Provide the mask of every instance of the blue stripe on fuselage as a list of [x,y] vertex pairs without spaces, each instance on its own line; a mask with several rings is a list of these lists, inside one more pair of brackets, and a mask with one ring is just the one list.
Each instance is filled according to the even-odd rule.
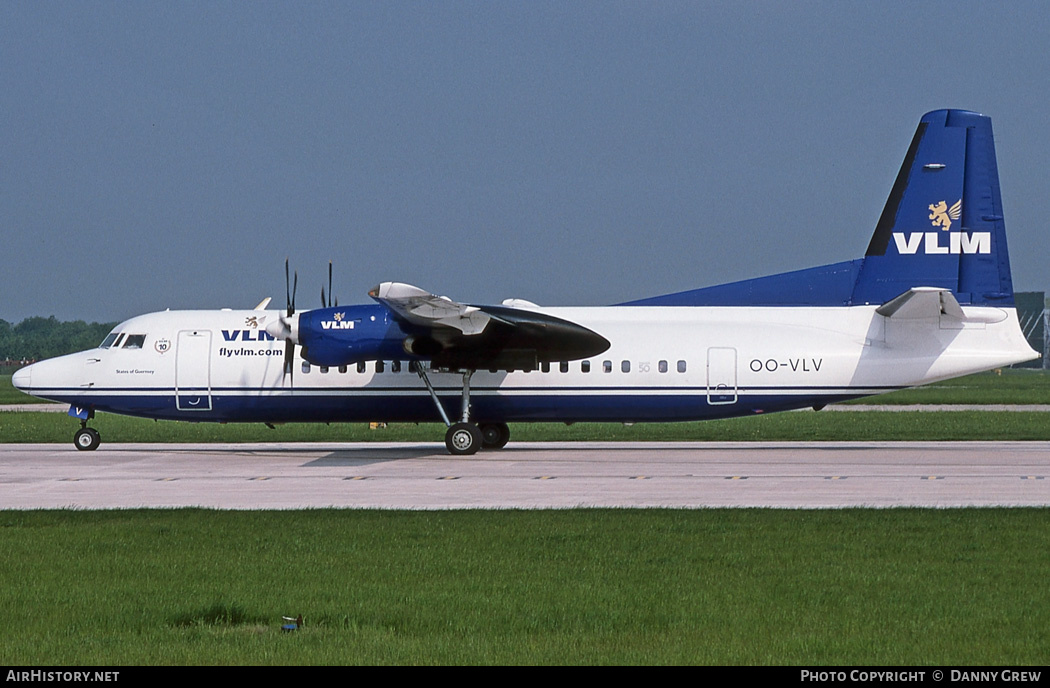
[[[810,407],[865,396],[871,392],[844,388],[831,392],[825,388],[809,393],[784,394],[772,389],[739,392],[738,402],[727,404],[709,404],[705,387],[687,393],[643,394],[553,394],[540,392],[527,394],[485,394],[479,389],[471,395],[471,416],[476,421],[634,422],[664,422],[715,419]],[[48,398],[101,411],[166,420],[184,420],[200,422],[433,422],[439,420],[433,401],[425,392],[409,390],[386,394],[277,394],[270,396],[225,394],[222,390],[212,390],[210,411],[177,410],[172,392],[149,394],[96,393],[89,396],[73,392],[48,394]],[[438,395],[449,417],[459,417],[460,395],[450,391]]]

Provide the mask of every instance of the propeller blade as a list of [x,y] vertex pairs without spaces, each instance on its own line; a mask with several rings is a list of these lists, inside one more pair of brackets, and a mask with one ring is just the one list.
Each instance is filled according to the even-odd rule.
[[325,290],[323,286],[321,288],[321,300],[322,308],[326,307]]
[[285,350],[283,371],[283,375],[288,375],[291,381],[294,382],[294,354],[295,344],[290,335],[290,330],[291,326],[290,319],[295,314],[295,297],[297,290],[297,270],[290,280],[289,259],[286,258],[285,268],[286,284],[286,316],[290,320],[285,320],[282,324],[287,328],[288,337],[285,341]]
[[290,284],[289,267],[289,259],[286,258],[285,268],[286,278],[286,303],[287,315],[290,317],[293,313],[291,302],[291,297],[289,289]]
[[328,291],[329,301],[328,306],[331,307],[332,289],[332,282],[333,268],[332,261],[329,261],[328,272]]
[[287,374],[292,374],[294,370],[293,366],[294,362],[294,350],[295,344],[290,340],[286,340],[285,350],[284,371]]

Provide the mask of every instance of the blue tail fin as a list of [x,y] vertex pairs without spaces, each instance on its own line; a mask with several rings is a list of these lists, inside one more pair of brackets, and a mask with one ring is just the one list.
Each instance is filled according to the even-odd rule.
[[634,301],[622,305],[704,306],[789,305],[837,306],[886,303],[914,287],[936,287],[951,290],[960,304],[1013,305],[1013,296],[994,144],[989,117],[965,110],[939,110],[925,114],[921,120],[863,259]]
[[988,117],[964,110],[940,110],[925,114],[919,125],[868,248],[850,300],[855,304],[883,303],[915,286],[950,288],[960,303],[1008,305],[1014,302],[991,122]]

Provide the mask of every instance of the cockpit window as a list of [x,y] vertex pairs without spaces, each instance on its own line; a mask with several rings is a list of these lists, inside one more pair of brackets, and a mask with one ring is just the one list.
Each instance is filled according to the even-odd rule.
[[113,332],[108,335],[100,345],[100,348],[106,349],[110,348],[113,343],[116,339],[120,333]]
[[113,348],[121,348],[122,344],[126,334],[122,333],[118,335],[117,340],[113,343]]
[[142,349],[146,335],[142,334],[135,334],[133,335],[128,335],[124,342],[123,349]]

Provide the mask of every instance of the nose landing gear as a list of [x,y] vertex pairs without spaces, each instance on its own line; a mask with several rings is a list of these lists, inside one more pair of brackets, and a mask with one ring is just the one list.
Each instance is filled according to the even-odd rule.
[[97,430],[87,427],[86,421],[81,421],[81,428],[74,434],[74,443],[77,449],[83,451],[94,451],[100,444],[100,436]]
[[87,427],[87,422],[94,417],[94,408],[89,406],[81,407],[72,404],[67,414],[72,417],[80,420],[80,428],[74,435],[73,441],[76,448],[81,451],[92,451],[98,448],[100,444],[100,436],[97,430]]

